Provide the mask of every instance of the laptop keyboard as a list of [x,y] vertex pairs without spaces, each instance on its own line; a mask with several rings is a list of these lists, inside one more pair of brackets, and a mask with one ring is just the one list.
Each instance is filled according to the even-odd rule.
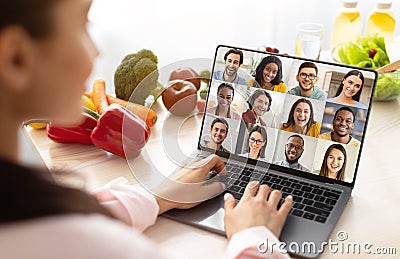
[[257,180],[262,184],[266,184],[270,186],[271,190],[278,190],[282,192],[282,197],[278,207],[283,203],[285,196],[292,195],[294,203],[289,214],[322,223],[325,223],[341,194],[341,192],[339,191],[297,180],[251,168],[244,167],[233,164],[227,164],[226,167],[227,171],[227,175],[223,177],[218,177],[220,181],[224,182],[228,188],[227,191],[233,195],[238,202],[243,194],[245,188],[250,181]]

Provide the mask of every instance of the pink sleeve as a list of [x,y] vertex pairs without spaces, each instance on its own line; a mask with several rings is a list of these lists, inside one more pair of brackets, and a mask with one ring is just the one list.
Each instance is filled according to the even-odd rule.
[[267,228],[263,226],[259,226],[246,229],[237,233],[233,235],[226,250],[224,255],[224,259],[228,259],[235,258],[239,259],[248,258],[290,258],[286,251],[280,251],[279,248],[280,241],[276,238],[274,234],[267,229]]
[[129,184],[126,178],[120,177],[111,181],[104,186],[93,191],[93,194],[103,206],[107,208],[116,217],[127,224],[140,231],[143,231],[154,223],[158,215],[159,208],[154,196],[143,188]]

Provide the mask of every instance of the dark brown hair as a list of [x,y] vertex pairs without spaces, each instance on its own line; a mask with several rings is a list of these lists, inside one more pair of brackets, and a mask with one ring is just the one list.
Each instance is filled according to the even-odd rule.
[[51,32],[52,28],[52,21],[53,17],[51,13],[52,9],[60,0],[13,0],[9,1],[5,0],[0,2],[0,30],[2,30],[8,26],[20,26],[29,33],[29,35],[35,38],[40,38],[46,36]]
[[342,152],[344,156],[345,159],[343,164],[342,167],[337,174],[335,179],[338,180],[343,181],[344,179],[345,170],[347,161],[347,156],[345,148],[340,144],[331,144],[333,145],[329,146],[325,153],[323,161],[321,167],[319,176],[329,177],[327,162],[328,157],[330,153],[333,149],[336,149]]
[[243,52],[241,50],[235,49],[231,49],[227,51],[224,56],[224,60],[226,61],[229,54],[236,54],[240,56],[239,64],[240,66],[243,62]]
[[[6,198],[3,200],[2,213],[0,213],[0,223],[12,222],[44,217],[71,214],[101,214],[113,217],[110,212],[99,204],[96,198],[83,191],[58,184],[54,181],[49,171],[32,169],[9,162],[0,160],[0,179],[0,189]],[[68,174],[68,172],[62,172],[63,175]]]
[[315,69],[316,73],[316,77],[318,74],[318,67],[312,62],[307,62],[309,61],[305,62],[304,62],[299,66],[298,71],[298,76],[300,73],[301,69],[306,68],[311,68]]

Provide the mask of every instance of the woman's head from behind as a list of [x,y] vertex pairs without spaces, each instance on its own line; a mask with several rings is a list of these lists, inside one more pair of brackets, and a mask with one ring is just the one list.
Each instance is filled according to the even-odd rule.
[[81,96],[85,90],[85,83],[92,69],[94,59],[98,53],[86,29],[88,12],[92,1],[86,0],[37,0],[33,1],[23,0],[3,1],[0,6],[0,87],[2,102],[8,108],[7,113],[12,113],[15,119],[22,120],[33,118],[43,118],[62,123],[76,123],[80,121],[81,105]]
[[258,157],[264,158],[265,156],[265,151],[268,139],[267,138],[267,134],[266,129],[262,126],[257,125],[253,127],[249,133],[248,146],[249,144],[249,152],[254,151],[254,152],[258,152]]
[[331,175],[335,175],[334,179],[343,181],[344,179],[345,170],[347,161],[347,156],[345,148],[340,144],[333,144],[328,147],[328,148],[325,153],[323,161],[320,172],[320,175],[325,177],[329,177]]
[[282,63],[280,59],[278,57],[274,56],[268,56],[264,58],[263,58],[256,68],[255,77],[255,81],[261,86],[265,83],[270,83],[273,85],[277,85],[281,83],[283,75],[282,72]]
[[337,91],[335,96],[339,96],[342,92],[343,93],[345,97],[350,98],[356,101],[359,101],[364,83],[364,77],[362,73],[360,71],[356,70],[350,70],[344,77]]

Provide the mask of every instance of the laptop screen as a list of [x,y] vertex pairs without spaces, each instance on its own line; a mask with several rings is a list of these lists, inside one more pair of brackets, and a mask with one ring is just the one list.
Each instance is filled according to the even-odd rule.
[[287,56],[227,46],[219,46],[216,51],[203,122],[199,142],[199,148],[207,150],[217,150],[219,154],[233,154],[253,160],[266,162],[272,167],[302,174],[310,174],[328,181],[339,182],[349,186],[353,185],[360,156],[377,75],[375,71],[319,61],[313,61]]

